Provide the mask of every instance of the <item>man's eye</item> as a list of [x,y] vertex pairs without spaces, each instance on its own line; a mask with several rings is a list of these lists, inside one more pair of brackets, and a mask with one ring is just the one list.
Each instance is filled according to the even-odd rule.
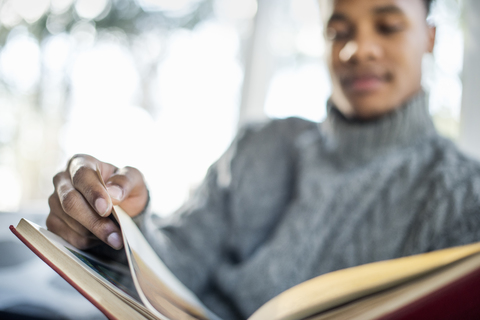
[[377,26],[377,29],[381,34],[388,35],[398,32],[402,31],[404,28],[403,24],[381,24]]

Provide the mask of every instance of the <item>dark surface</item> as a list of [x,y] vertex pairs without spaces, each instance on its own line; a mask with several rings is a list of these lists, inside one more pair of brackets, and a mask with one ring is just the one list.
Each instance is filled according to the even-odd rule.
[[53,319],[51,318],[43,317],[31,316],[19,314],[14,312],[0,311],[0,319],[7,320],[42,320]]

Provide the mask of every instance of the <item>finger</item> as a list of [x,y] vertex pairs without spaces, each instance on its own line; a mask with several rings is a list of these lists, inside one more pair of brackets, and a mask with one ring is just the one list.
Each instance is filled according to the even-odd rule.
[[95,235],[77,221],[68,215],[64,212],[59,199],[57,193],[53,193],[49,198],[48,201],[50,209],[50,215],[56,215],[59,219],[64,221],[68,226],[70,228],[80,235],[83,236],[99,240]]
[[138,192],[139,186],[144,185],[143,177],[139,170],[131,167],[126,167],[119,169],[108,178],[106,182],[107,190],[110,196],[115,203],[116,204],[128,197],[135,196]]
[[130,215],[133,216],[141,212],[144,208],[147,202],[148,197],[148,193],[143,176],[138,169],[131,167],[125,167],[118,170],[106,181],[106,187],[114,205],[117,205],[121,203],[122,208]]
[[47,218],[46,223],[47,229],[58,235],[78,249],[84,250],[92,247],[99,244],[101,242],[97,239],[94,239],[77,233],[67,225],[64,221],[54,214],[50,214]]
[[108,193],[99,178],[97,172],[97,167],[100,167],[101,175],[109,177],[117,168],[109,164],[103,163],[92,157],[83,155],[74,158],[70,161],[69,168],[69,173],[73,187],[80,192],[90,205],[100,216],[105,217],[111,213],[112,207],[112,202]]
[[[115,249],[121,248],[123,244],[118,226],[114,222],[108,218],[101,218],[92,208],[81,193],[74,188],[66,172],[55,175],[56,179],[55,183],[57,195],[63,212],[79,223],[101,240],[105,242]],[[55,211],[59,212],[60,210]]]

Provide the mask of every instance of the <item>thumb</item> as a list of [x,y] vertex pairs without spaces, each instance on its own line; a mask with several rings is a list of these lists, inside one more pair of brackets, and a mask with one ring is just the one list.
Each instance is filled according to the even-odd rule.
[[116,171],[106,182],[106,188],[111,198],[113,205],[121,205],[122,207],[129,215],[133,216],[141,212],[145,207],[148,197],[148,192],[142,175],[139,170],[131,167],[125,167]]
[[107,191],[110,196],[113,205],[117,205],[120,204],[125,197],[125,188],[119,185],[114,182],[108,181],[106,184]]

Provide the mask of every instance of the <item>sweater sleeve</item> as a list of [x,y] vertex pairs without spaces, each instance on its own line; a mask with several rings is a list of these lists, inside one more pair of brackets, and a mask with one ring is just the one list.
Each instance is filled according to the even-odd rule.
[[291,163],[287,155],[291,153],[293,142],[302,131],[313,126],[310,122],[294,118],[283,120],[276,120],[260,125],[250,125],[242,129],[222,157],[210,167],[201,185],[184,205],[166,219],[147,213],[137,221],[150,244],[174,274],[198,296],[207,288],[215,270],[223,261],[230,259],[242,259],[254,250],[266,237],[265,233],[272,229],[272,221],[276,221],[282,206],[279,202],[288,200],[284,197],[287,193]]
[[437,215],[440,219],[435,220],[438,229],[434,233],[434,240],[432,244],[432,250],[467,244],[480,241],[480,165],[477,170],[473,170],[469,176],[456,184],[449,192],[444,194],[442,198],[438,200]]
[[440,166],[437,171],[441,173],[437,176],[436,183],[436,192],[428,208],[430,219],[426,226],[431,236],[431,241],[428,250],[434,250],[476,242],[480,241],[480,163],[463,155],[450,144],[443,149],[451,152],[445,152],[444,161],[444,165]]

